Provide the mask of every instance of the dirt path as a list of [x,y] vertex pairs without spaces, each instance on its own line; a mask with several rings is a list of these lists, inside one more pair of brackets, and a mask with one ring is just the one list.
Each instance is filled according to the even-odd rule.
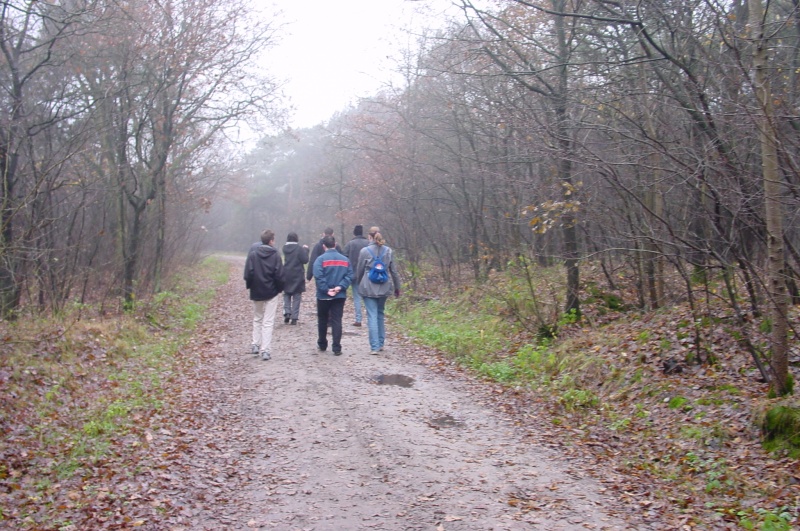
[[426,368],[397,340],[395,327],[387,323],[387,348],[380,356],[369,355],[365,328],[353,327],[350,301],[346,307],[342,357],[317,352],[313,292],[306,294],[298,326],[285,325],[277,318],[270,362],[248,354],[252,310],[239,275],[244,260],[232,260],[231,280],[220,292],[214,314],[219,318],[199,333],[194,346],[205,361],[197,375],[187,375],[186,398],[193,424],[154,434],[163,444],[181,448],[169,473],[175,490],[164,494],[182,509],[170,529],[388,530],[649,529],[629,520],[630,516],[578,463],[566,460],[552,449],[536,444],[493,406],[491,396],[473,383]]

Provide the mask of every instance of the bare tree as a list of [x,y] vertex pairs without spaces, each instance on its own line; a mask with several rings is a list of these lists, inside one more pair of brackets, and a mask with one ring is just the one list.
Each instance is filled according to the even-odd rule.
[[43,209],[48,208],[47,187],[59,180],[58,162],[66,160],[79,144],[79,140],[66,138],[59,131],[76,110],[63,103],[69,100],[69,79],[57,77],[65,72],[57,67],[68,59],[61,48],[63,42],[79,31],[80,23],[95,5],[90,1],[77,1],[58,6],[32,0],[28,1],[5,1],[0,4],[0,52],[2,56],[0,110],[0,247],[0,313],[7,317],[18,305],[30,266],[42,257],[35,250],[42,240],[32,242],[34,225],[43,220]]
[[[212,144],[214,137],[237,122],[255,113],[266,115],[273,113],[277,86],[267,79],[257,77],[248,69],[261,49],[274,39],[274,28],[266,21],[249,17],[246,3],[229,1],[222,9],[212,0],[171,0],[154,5],[147,1],[128,2],[124,6],[110,3],[95,23],[104,30],[83,44],[93,51],[83,65],[81,78],[87,95],[97,106],[95,127],[102,150],[95,168],[113,181],[117,195],[116,231],[121,259],[123,292],[127,304],[134,302],[136,285],[144,286],[151,281],[157,290],[161,283],[167,227],[170,188],[176,184],[194,159]],[[149,252],[149,265],[140,268],[144,252]]]
[[778,166],[778,144],[773,106],[772,101],[774,97],[771,89],[768,72],[770,59],[768,54],[772,36],[766,13],[761,0],[748,0],[750,20],[749,25],[753,32],[752,38],[754,47],[753,57],[755,93],[759,106],[756,116],[761,147],[761,160],[763,180],[768,254],[768,277],[767,281],[771,303],[772,330],[771,363],[773,374],[772,386],[778,395],[786,395],[790,389],[788,377],[788,351],[787,338],[789,329],[788,316],[788,302],[784,252],[783,208],[782,204],[783,188]]
[[562,185],[562,199],[559,203],[560,224],[563,240],[563,253],[567,274],[567,293],[565,311],[580,315],[579,282],[579,246],[577,226],[578,187],[574,183],[573,173],[575,122],[572,109],[573,58],[580,39],[579,19],[567,16],[567,7],[571,4],[566,0],[551,0],[549,9],[525,2],[519,2],[534,9],[529,13],[511,9],[497,14],[480,9],[471,0],[462,0],[461,4],[475,34],[476,43],[502,70],[504,74],[546,102],[551,116],[548,131],[552,140],[553,162],[558,179]]

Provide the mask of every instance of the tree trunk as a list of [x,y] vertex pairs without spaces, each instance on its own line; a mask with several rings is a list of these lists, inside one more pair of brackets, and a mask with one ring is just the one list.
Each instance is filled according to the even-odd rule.
[[[661,163],[659,154],[654,152],[648,156],[652,170],[651,181],[647,183],[644,202],[649,212],[651,221],[646,228],[646,232],[644,241],[646,282],[648,298],[652,309],[661,308],[664,289],[663,268],[663,255],[656,239],[656,226],[664,217],[664,203],[662,194],[659,186],[662,176],[659,170]],[[654,112],[647,112],[648,104],[644,104],[647,131],[651,138],[659,138],[653,119]],[[642,68],[642,80],[647,79]],[[647,93],[647,89],[643,87],[643,94]]]
[[136,208],[133,213],[133,217],[130,230],[126,244],[127,250],[125,257],[123,270],[124,274],[123,284],[124,290],[124,305],[126,309],[131,309],[135,303],[136,296],[135,292],[136,270],[139,264],[139,259],[140,243],[142,238],[143,226],[142,219],[144,208]]
[[[576,190],[572,181],[572,141],[571,137],[567,101],[569,84],[568,71],[568,50],[565,23],[565,17],[557,14],[554,18],[558,42],[558,56],[560,60],[558,93],[554,99],[560,160],[558,166],[559,179],[564,188],[565,200],[567,204],[574,202]],[[576,226],[577,222],[573,209],[567,206],[562,220],[563,224],[564,252],[567,275],[567,294],[565,312],[580,316],[579,282],[580,284],[578,235]],[[564,0],[553,0],[553,6],[557,12],[564,12],[565,4]]]
[[20,289],[16,272],[16,253],[14,241],[13,218],[14,207],[16,155],[10,152],[10,133],[4,133],[2,139],[0,158],[0,170],[2,177],[2,202],[0,216],[2,244],[0,246],[0,315],[6,318],[11,317],[19,303]]
[[788,349],[787,334],[789,329],[787,316],[788,302],[786,285],[783,228],[783,214],[781,204],[782,185],[778,165],[777,142],[773,125],[773,117],[772,97],[768,73],[767,42],[764,29],[764,11],[761,0],[749,0],[750,16],[750,27],[755,30],[753,63],[755,71],[756,96],[760,107],[758,121],[761,150],[768,252],[768,290],[771,302],[772,340],[771,366],[773,372],[772,389],[778,395],[788,394]]

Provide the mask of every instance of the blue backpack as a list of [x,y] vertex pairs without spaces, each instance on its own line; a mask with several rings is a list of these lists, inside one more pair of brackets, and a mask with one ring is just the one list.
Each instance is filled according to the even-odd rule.
[[380,255],[376,256],[367,246],[368,251],[373,258],[373,263],[368,275],[368,279],[372,282],[378,284],[382,284],[388,281],[389,276],[385,265],[382,260],[382,257],[385,253],[385,249],[381,250]]

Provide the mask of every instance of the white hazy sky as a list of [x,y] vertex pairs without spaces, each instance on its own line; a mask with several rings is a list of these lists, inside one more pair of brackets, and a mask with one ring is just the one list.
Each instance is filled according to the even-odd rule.
[[[392,63],[386,56],[395,56],[413,40],[400,30],[405,27],[435,26],[443,21],[445,10],[452,5],[451,0],[271,0],[282,13],[286,25],[279,45],[269,53],[267,67],[274,76],[286,80],[285,90],[295,108],[294,117],[289,121],[293,127],[299,128],[312,126],[324,121],[360,97],[372,95],[391,77]],[[430,22],[416,11],[421,9],[427,11]]]

